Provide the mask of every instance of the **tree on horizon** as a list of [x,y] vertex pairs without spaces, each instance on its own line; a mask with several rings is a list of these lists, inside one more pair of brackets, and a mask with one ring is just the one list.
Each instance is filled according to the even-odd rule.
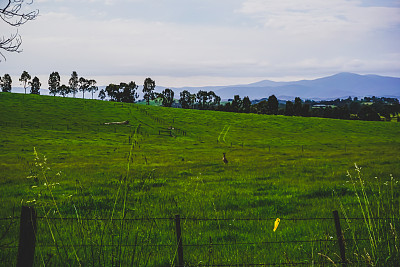
[[25,93],[26,95],[26,90],[28,81],[31,80],[31,76],[27,71],[23,71],[19,80],[20,81],[23,83]]
[[80,90],[83,94],[83,100],[84,98],[85,91],[88,91],[88,89],[90,86],[89,80],[83,77],[80,77],[79,80],[79,85],[78,83],[79,88],[79,92]]
[[62,84],[59,88],[59,94],[63,96],[64,97],[68,95],[70,93],[71,93],[69,86],[68,86],[64,84]]
[[48,83],[49,85],[49,94],[53,94],[54,96],[59,92],[60,82],[60,76],[58,72],[52,72],[49,77]]
[[167,107],[171,107],[174,101],[174,91],[168,88],[164,89],[161,94],[157,94],[162,98],[162,106]]
[[74,99],[76,94],[77,93],[79,84],[79,80],[78,75],[76,71],[73,71],[69,80],[69,84],[70,92],[74,93],[73,94]]
[[39,79],[36,75],[29,84],[31,85],[31,89],[30,92],[31,94],[35,94],[40,95],[40,90],[41,84]]
[[146,101],[147,105],[149,105],[150,100],[153,100],[154,98],[154,91],[156,84],[155,86],[155,81],[150,78],[146,78],[144,81],[143,89],[142,91],[144,94],[144,98]]
[[2,79],[0,76],[0,85],[2,89],[2,92],[11,92],[12,84],[12,80],[10,75],[9,74],[5,74]]

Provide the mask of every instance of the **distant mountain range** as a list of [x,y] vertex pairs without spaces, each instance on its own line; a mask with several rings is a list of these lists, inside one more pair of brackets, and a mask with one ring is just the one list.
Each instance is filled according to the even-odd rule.
[[305,99],[311,99],[315,100],[330,99],[353,97],[375,96],[380,97],[391,97],[400,98],[400,78],[379,76],[377,75],[362,75],[351,73],[339,73],[331,76],[310,80],[304,80],[288,82],[277,82],[266,80],[254,83],[242,85],[222,86],[192,87],[172,88],[175,93],[175,97],[179,96],[180,91],[187,90],[194,94],[200,90],[212,90],[223,99],[233,98],[234,95],[238,95],[242,98],[248,96],[251,100],[265,98],[273,94],[279,99],[288,100],[293,100],[296,96]]

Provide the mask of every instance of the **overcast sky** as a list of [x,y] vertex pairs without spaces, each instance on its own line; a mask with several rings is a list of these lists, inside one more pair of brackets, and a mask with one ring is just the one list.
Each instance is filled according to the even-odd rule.
[[[152,77],[158,85],[169,87],[211,85],[227,85],[254,82],[265,79],[280,81],[315,78],[342,72],[353,72],[361,74],[375,74],[400,77],[400,1],[396,0],[36,0],[26,9],[39,9],[40,14],[37,19],[18,28],[23,40],[21,53],[3,53],[8,60],[0,62],[0,75],[11,74],[14,81],[13,86],[17,86],[19,76],[26,69],[32,76],[38,76],[46,88],[49,74],[57,70],[62,76],[62,83],[66,83],[73,70],[80,76],[97,79],[99,85],[132,81],[141,85],[146,77]],[[0,34],[7,36],[14,31],[0,20]],[[5,0],[0,0],[0,8],[4,6]]]

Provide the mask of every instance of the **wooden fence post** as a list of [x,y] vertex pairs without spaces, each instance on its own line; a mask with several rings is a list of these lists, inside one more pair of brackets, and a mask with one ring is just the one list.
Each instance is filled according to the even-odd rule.
[[18,250],[17,262],[16,266],[19,267],[33,266],[34,260],[35,249],[36,233],[37,228],[36,217],[36,212],[34,208],[26,206],[22,206],[21,210],[20,225],[19,243]]
[[175,215],[175,224],[176,228],[177,246],[178,262],[177,266],[179,267],[183,267],[184,266],[183,255],[183,249],[181,232],[180,219],[180,215],[178,214],[179,215]]
[[342,232],[338,212],[336,209],[333,213],[336,231],[336,233],[339,245],[340,253],[341,258],[342,266],[347,266],[347,263],[345,253],[345,249],[343,233]]

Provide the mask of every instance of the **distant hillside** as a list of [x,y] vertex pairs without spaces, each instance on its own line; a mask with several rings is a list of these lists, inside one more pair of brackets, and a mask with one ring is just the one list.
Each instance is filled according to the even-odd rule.
[[289,82],[277,82],[266,80],[246,85],[242,85],[207,87],[196,87],[174,88],[177,92],[184,90],[188,90],[193,93],[199,90],[213,90],[224,99],[233,98],[234,95],[240,95],[241,97],[248,96],[252,99],[258,99],[267,97],[273,94],[282,99],[293,99],[296,97],[300,97],[304,99],[312,99],[316,100],[321,99],[345,98],[349,96],[356,97],[372,96],[387,97],[393,97],[400,98],[400,78],[379,76],[377,75],[362,75],[351,73],[339,73],[339,74],[312,80],[305,80]]

